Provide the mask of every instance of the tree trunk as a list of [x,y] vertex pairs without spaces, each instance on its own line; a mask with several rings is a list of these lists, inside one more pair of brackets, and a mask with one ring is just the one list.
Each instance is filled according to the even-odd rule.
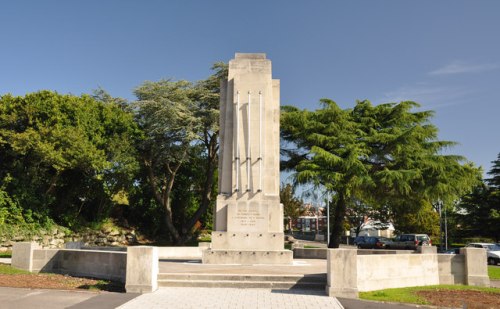
[[202,192],[202,197],[200,206],[188,222],[183,228],[183,234],[187,234],[193,227],[203,214],[205,214],[212,200],[212,192],[214,180],[214,174],[217,167],[217,135],[213,135],[210,142],[210,146],[207,158],[206,176]]
[[164,207],[166,213],[165,218],[165,222],[166,226],[172,237],[172,240],[176,243],[181,242],[181,238],[177,230],[174,225],[172,220],[171,201],[170,195],[173,185],[175,177],[175,172],[170,174],[166,188],[160,191],[156,182],[156,178],[153,171],[150,161],[145,159],[144,162],[147,170],[147,174],[149,182],[153,189],[154,197],[157,203]]
[[330,238],[330,243],[328,244],[328,248],[339,248],[340,243],[345,219],[346,207],[346,203],[344,195],[345,194],[339,193],[337,197],[338,197],[337,201],[335,205],[333,221],[333,226]]

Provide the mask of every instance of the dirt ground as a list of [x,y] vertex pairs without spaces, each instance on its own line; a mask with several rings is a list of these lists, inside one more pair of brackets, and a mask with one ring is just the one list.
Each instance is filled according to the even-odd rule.
[[7,287],[32,288],[47,289],[53,289],[72,290],[79,289],[99,291],[124,292],[124,288],[123,285],[108,281],[84,278],[80,278],[55,274],[0,274],[0,286]]
[[490,308],[495,309],[500,308],[500,294],[496,293],[489,293],[476,291],[460,290],[449,291],[445,290],[439,290],[435,291],[420,291],[416,294],[425,299],[435,306],[442,307],[466,308],[469,309],[485,309]]

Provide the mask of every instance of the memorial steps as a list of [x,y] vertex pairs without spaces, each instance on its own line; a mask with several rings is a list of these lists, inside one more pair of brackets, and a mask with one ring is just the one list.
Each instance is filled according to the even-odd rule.
[[324,290],[326,285],[326,274],[281,275],[277,274],[225,274],[203,273],[160,273],[158,276],[158,285],[161,287],[198,287],[229,288],[245,288],[286,289],[301,289]]

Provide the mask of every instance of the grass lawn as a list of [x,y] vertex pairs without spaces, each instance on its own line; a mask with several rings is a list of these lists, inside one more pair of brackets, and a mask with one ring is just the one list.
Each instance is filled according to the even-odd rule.
[[496,280],[500,280],[500,267],[490,266],[488,266],[488,274],[490,278],[491,279]]
[[359,297],[366,300],[381,301],[406,303],[421,304],[423,305],[430,304],[426,299],[418,295],[418,292],[425,291],[433,292],[448,291],[475,291],[492,294],[500,295],[500,289],[494,288],[487,288],[459,285],[439,285],[435,286],[412,287],[389,289],[367,292],[360,292]]
[[0,274],[8,275],[17,274],[31,274],[27,271],[21,270],[11,267],[10,265],[0,264]]

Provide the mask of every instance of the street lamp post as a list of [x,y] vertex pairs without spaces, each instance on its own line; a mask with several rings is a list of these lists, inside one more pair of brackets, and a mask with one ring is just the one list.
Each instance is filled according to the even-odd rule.
[[327,199],[326,203],[327,213],[327,246],[329,245],[330,241],[330,222],[329,205],[329,194],[327,191]]

